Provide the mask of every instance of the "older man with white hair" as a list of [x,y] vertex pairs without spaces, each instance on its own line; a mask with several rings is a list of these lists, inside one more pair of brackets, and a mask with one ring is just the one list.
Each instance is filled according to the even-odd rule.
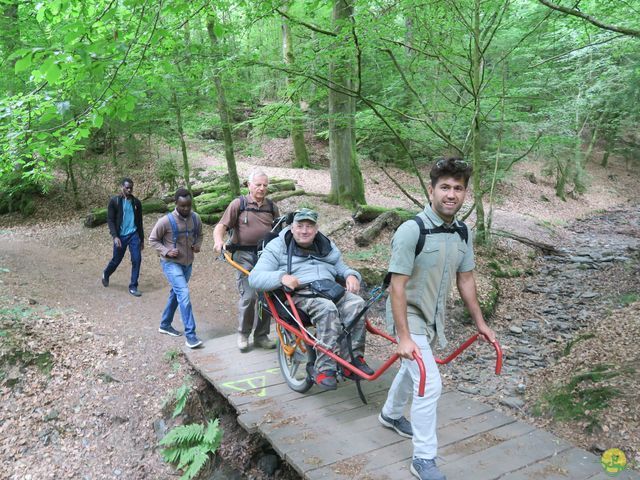
[[[214,230],[214,251],[218,254],[224,249],[232,253],[232,259],[246,269],[251,271],[257,260],[257,246],[261,239],[271,230],[272,222],[279,214],[278,209],[274,202],[267,198],[269,180],[267,174],[260,170],[255,170],[250,173],[248,177],[249,194],[240,196],[231,202]],[[254,289],[250,287],[246,275],[239,271],[236,275],[238,289],[240,296],[238,304],[238,347],[243,353],[249,349],[249,338],[253,330],[254,347],[270,349],[275,348],[275,342],[268,337],[270,329],[270,316],[259,317],[256,305],[257,295]],[[227,231],[231,231],[231,242],[225,245],[224,236]]]

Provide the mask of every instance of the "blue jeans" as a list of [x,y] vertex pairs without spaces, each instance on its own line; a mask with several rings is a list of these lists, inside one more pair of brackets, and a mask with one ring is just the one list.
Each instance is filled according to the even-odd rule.
[[114,242],[113,249],[113,256],[104,271],[104,276],[108,279],[115,271],[123,259],[128,246],[130,252],[132,267],[129,289],[137,289],[142,256],[141,255],[141,245],[139,236],[137,232],[134,232],[126,236],[120,236],[121,244],[122,245],[119,249]]
[[169,261],[161,260],[163,272],[171,287],[167,303],[163,312],[160,327],[165,328],[171,326],[175,312],[178,306],[180,307],[180,312],[184,326],[185,336],[189,339],[195,338],[195,320],[192,309],[188,284],[192,270],[192,264],[188,265],[183,265]]

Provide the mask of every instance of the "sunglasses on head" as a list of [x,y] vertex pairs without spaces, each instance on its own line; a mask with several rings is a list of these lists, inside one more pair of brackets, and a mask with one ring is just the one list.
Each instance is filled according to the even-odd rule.
[[453,164],[454,167],[459,168],[468,168],[469,166],[468,162],[464,160],[458,159],[441,159],[436,162],[435,167],[438,168],[442,168],[446,165],[449,164]]

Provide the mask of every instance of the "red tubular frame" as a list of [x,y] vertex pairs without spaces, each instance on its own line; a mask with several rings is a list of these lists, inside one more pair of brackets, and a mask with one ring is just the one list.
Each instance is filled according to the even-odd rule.
[[[297,324],[300,328],[296,328],[280,318],[275,308],[273,301],[270,297],[269,293],[265,292],[265,299],[277,323],[288,331],[301,338],[305,343],[330,357],[343,367],[348,369],[356,374],[362,379],[370,381],[378,378],[400,357],[397,353],[393,355],[376,371],[370,375],[366,374],[356,367],[317,342],[317,341],[309,337],[305,330],[301,327],[302,323],[297,309],[289,292],[285,292],[285,296],[288,302]],[[420,379],[418,391],[418,395],[423,398],[426,381],[426,371],[422,359],[414,354],[414,358],[417,362],[420,373]],[[365,319],[367,329],[371,332],[382,336],[397,344],[396,340],[381,332],[376,329]]]
[[[273,316],[277,323],[288,331],[300,338],[311,347],[327,355],[343,367],[348,369],[364,380],[374,380],[380,377],[399,357],[398,353],[393,354],[374,374],[368,375],[314,340],[310,338],[302,326],[300,316],[290,293],[285,291],[285,295],[297,324],[298,328],[281,319],[268,292],[264,292],[265,299]],[[480,338],[481,334],[477,333],[466,341],[451,354],[443,360],[435,357],[436,364],[447,364],[458,356],[472,344]],[[426,370],[421,357],[414,353],[414,359],[417,363],[420,373],[420,379],[417,394],[423,398],[426,381]],[[369,321],[365,319],[366,329],[371,333],[382,337],[395,344],[399,343],[396,339],[384,332],[374,327]],[[492,343],[497,355],[496,361],[495,374],[499,375],[502,367],[502,350],[497,340]],[[247,275],[250,273],[231,259],[226,251],[223,256],[230,264]]]

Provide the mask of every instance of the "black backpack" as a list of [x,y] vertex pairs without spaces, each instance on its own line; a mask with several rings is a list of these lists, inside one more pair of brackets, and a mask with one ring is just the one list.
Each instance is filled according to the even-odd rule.
[[[271,199],[265,198],[270,209],[266,210],[247,206],[247,200],[245,195],[241,195],[239,198],[240,202],[240,206],[238,214],[238,222],[240,222],[240,218],[243,212],[270,213],[273,218],[275,214],[274,202]],[[232,243],[228,243],[225,248],[232,253],[236,251],[247,251],[255,253],[261,249],[262,240],[257,246],[244,246]],[[229,232],[229,239],[233,234],[232,229]],[[274,218],[273,223],[274,223],[279,219]]]
[[[419,237],[414,252],[414,258],[420,254],[424,246],[427,235],[441,233],[457,233],[464,242],[468,244],[469,242],[468,228],[464,222],[458,222],[462,225],[458,226],[455,222],[451,228],[448,228],[443,225],[433,228],[426,228],[422,219],[419,215],[417,215],[411,219],[418,224],[420,231]],[[383,287],[387,288],[390,282],[392,273],[388,272],[385,277],[383,283]]]

